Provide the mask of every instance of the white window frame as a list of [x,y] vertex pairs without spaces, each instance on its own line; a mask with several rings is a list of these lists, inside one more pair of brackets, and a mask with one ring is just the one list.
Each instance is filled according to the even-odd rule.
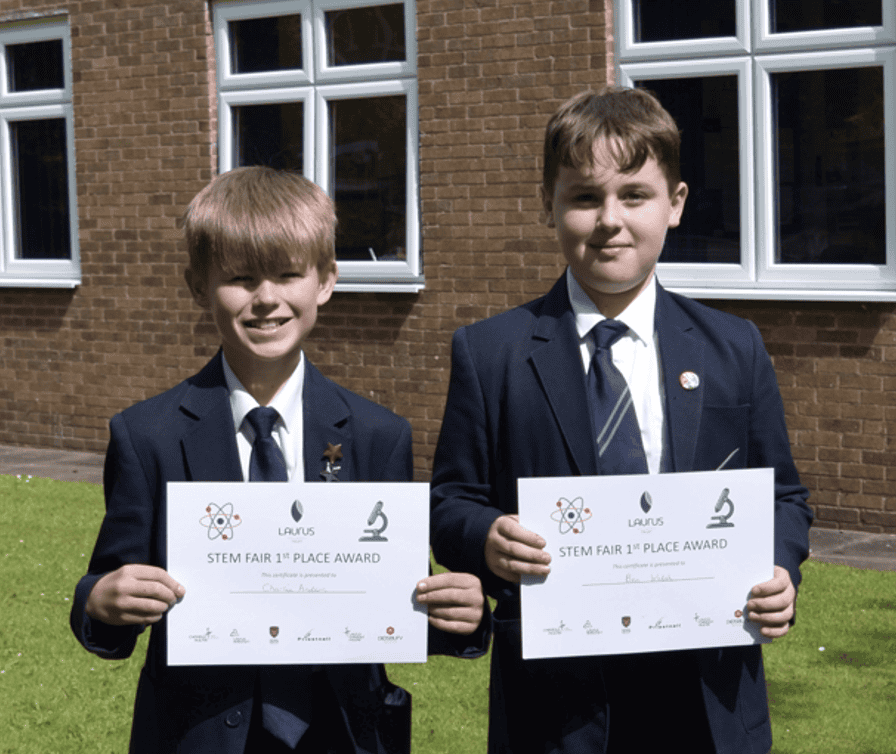
[[[81,284],[73,123],[70,34],[68,21],[57,19],[31,20],[0,26],[0,287],[73,288]],[[71,256],[67,259],[31,260],[15,258],[17,248],[15,183],[10,134],[10,125],[17,122],[64,118],[65,125]],[[61,39],[63,51],[63,88],[20,92],[9,92],[6,46]]]
[[[336,291],[417,292],[424,288],[419,201],[419,147],[415,3],[411,0],[394,0],[404,6],[406,61],[332,67],[326,61],[325,12],[342,8],[348,9],[390,4],[393,0],[271,0],[267,2],[236,1],[215,3],[213,11],[218,66],[219,169],[223,173],[233,168],[232,107],[240,105],[302,102],[304,114],[304,175],[333,196],[330,184],[328,102],[340,99],[382,96],[404,95],[406,104],[406,259],[402,261],[340,261]],[[231,74],[228,23],[233,20],[300,14],[302,18],[303,48],[303,69],[267,73]]]
[[[741,264],[659,263],[657,275],[668,289],[698,298],[875,301],[896,301],[896,4],[883,0],[882,26],[781,34],[769,34],[768,0],[736,0],[736,37],[657,43],[634,43],[633,0],[615,0],[618,47],[617,82],[630,87],[635,81],[737,74],[738,84],[740,158]],[[885,114],[884,158],[885,184],[886,262],[882,265],[842,265],[781,264],[774,261],[776,225],[773,111],[771,97],[771,75],[780,71],[808,71],[878,67],[883,70]]]

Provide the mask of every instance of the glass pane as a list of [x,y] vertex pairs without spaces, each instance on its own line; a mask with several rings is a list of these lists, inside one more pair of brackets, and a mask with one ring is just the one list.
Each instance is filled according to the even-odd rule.
[[737,80],[735,75],[697,78],[653,80],[637,84],[653,92],[675,120],[682,132],[681,159],[682,179],[688,184],[689,192],[680,226],[669,230],[660,262],[741,263],[740,239],[739,142]]
[[778,201],[776,259],[778,263],[863,264],[884,265],[886,260],[885,234],[884,130],[883,70],[879,67],[853,69],[775,73],[771,76],[772,101],[776,109],[774,128]]
[[406,57],[403,4],[329,11],[325,13],[326,22],[328,66],[353,65],[394,61],[404,61]]
[[337,232],[337,258],[345,260],[402,260],[406,258],[406,99],[403,95],[360,99],[330,101],[329,108],[331,135],[331,178],[339,221]]
[[12,169],[15,186],[14,202],[17,208],[17,239],[16,258],[31,260],[54,259],[69,259],[71,255],[71,244],[66,143],[66,127],[64,119],[11,122],[9,127],[13,162]]
[[770,18],[773,32],[780,33],[882,25],[882,2],[890,2],[894,0],[770,0]]
[[673,40],[710,38],[715,37],[733,37],[736,33],[735,10],[735,0],[689,0],[686,6],[675,0],[631,0],[633,4],[634,20],[634,34],[636,42],[653,42]]
[[282,103],[236,106],[232,107],[233,133],[233,166],[264,165],[275,168],[303,172],[304,107],[302,102]]
[[11,45],[6,47],[9,91],[15,92],[62,88],[64,84],[63,65],[63,47],[61,39]]
[[283,16],[239,20],[229,22],[231,54],[231,73],[237,74],[270,71],[303,69],[301,15]]

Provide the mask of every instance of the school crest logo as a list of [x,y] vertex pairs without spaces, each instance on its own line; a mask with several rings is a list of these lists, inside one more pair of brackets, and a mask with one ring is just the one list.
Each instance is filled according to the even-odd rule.
[[631,617],[629,616],[623,616],[621,620],[623,627],[628,628],[631,624]]
[[269,629],[270,636],[275,639],[279,634],[279,627],[277,626],[271,626]]

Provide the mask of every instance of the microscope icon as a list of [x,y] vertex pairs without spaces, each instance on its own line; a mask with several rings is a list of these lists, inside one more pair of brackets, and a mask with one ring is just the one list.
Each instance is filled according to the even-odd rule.
[[380,528],[370,528],[364,530],[368,536],[360,537],[358,542],[385,542],[389,540],[381,534],[388,526],[388,519],[383,510],[384,505],[382,501],[378,501],[374,506],[367,521],[368,526],[373,527],[374,523],[378,518],[383,519]]
[[734,505],[729,496],[729,488],[724,488],[717,502],[714,507],[714,512],[719,513],[727,504],[728,508],[726,513],[716,516],[710,516],[716,523],[707,524],[706,529],[725,528],[730,528],[736,526],[728,520],[733,516],[734,510]]

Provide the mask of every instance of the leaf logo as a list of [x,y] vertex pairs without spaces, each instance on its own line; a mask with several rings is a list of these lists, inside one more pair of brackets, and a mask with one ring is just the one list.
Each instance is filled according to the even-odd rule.
[[292,503],[291,511],[291,515],[295,522],[299,522],[303,516],[304,511],[300,501],[296,500]]
[[649,492],[645,491],[642,495],[640,501],[640,506],[644,513],[648,513],[652,506],[652,499]]

